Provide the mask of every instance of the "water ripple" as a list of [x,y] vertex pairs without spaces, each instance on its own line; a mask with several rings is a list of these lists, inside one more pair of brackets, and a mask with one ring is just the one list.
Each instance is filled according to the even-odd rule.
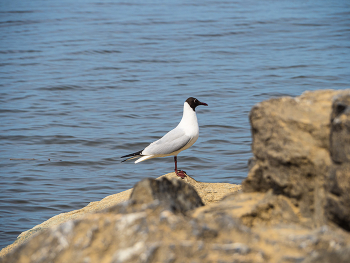
[[1,6],[0,81],[0,148],[0,220],[7,223],[0,226],[0,248],[13,242],[18,234],[57,214],[81,208],[91,202],[130,188],[142,178],[159,176],[174,170],[173,157],[161,158],[135,164],[131,161],[122,164],[120,156],[142,149],[177,125],[181,118],[184,99],[193,96],[210,104],[197,110],[201,136],[191,148],[179,154],[179,166],[200,181],[239,183],[247,176],[247,160],[252,156],[249,117],[251,107],[262,100],[284,96],[296,96],[307,90],[348,88],[350,79],[349,38],[349,6],[345,1],[331,2],[323,1],[296,4],[292,1],[257,2],[237,1],[207,1],[189,2],[169,1],[162,3],[119,1],[109,2],[91,1],[38,1],[8,1]]

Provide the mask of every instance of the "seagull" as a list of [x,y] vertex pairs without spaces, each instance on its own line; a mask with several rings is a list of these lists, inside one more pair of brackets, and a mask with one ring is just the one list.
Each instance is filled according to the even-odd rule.
[[137,163],[150,159],[159,157],[174,156],[175,168],[175,174],[183,179],[187,176],[183,170],[177,170],[177,156],[180,152],[189,148],[195,143],[199,136],[199,128],[195,108],[200,105],[209,106],[205,103],[201,102],[197,99],[190,96],[184,103],[183,117],[177,127],[170,131],[158,140],[152,143],[142,150],[134,153],[123,156],[120,158],[128,158],[121,162],[136,158],[140,158],[134,162]]

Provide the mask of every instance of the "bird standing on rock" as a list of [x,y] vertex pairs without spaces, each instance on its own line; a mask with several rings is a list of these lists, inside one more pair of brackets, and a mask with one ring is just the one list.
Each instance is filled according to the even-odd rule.
[[158,140],[152,143],[142,150],[131,154],[120,157],[122,158],[131,157],[124,160],[122,162],[135,158],[140,158],[134,162],[137,163],[150,159],[159,157],[174,156],[175,168],[175,174],[183,179],[187,176],[183,170],[177,170],[177,155],[182,151],[187,149],[193,145],[198,138],[199,134],[199,128],[195,108],[200,105],[209,106],[205,103],[201,102],[195,98],[191,97],[185,101],[184,105],[183,116],[180,122],[177,127],[170,131]]

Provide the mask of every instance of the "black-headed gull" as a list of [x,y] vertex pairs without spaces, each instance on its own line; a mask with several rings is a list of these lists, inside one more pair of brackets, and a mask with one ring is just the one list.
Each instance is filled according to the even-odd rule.
[[182,151],[187,149],[193,145],[198,138],[199,134],[199,128],[195,108],[200,105],[209,106],[205,103],[201,102],[195,98],[191,97],[185,101],[184,105],[183,116],[180,122],[177,127],[170,131],[158,140],[152,143],[142,150],[131,154],[120,157],[122,158],[131,157],[124,160],[122,162],[135,158],[140,158],[134,162],[137,163],[153,158],[170,156],[174,156],[175,168],[175,173],[182,179],[186,177],[185,172],[181,170],[177,170],[177,155]]

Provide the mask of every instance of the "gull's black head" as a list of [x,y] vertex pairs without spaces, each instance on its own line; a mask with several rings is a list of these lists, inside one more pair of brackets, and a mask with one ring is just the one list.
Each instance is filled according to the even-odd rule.
[[195,108],[200,105],[209,106],[205,103],[201,102],[197,99],[192,97],[189,97],[186,101],[193,110],[195,111]]

